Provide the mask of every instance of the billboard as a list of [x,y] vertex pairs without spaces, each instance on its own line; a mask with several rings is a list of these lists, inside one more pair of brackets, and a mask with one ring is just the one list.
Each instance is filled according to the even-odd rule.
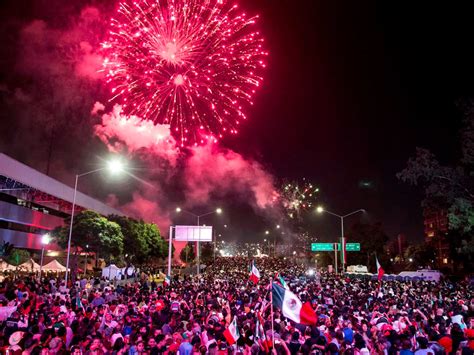
[[213,238],[212,226],[197,226],[195,225],[191,226],[177,225],[174,227],[175,231],[175,241],[191,241],[212,242]]

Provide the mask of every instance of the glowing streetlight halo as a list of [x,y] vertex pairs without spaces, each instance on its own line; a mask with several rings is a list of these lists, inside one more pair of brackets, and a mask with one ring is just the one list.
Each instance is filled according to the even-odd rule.
[[113,174],[118,174],[122,173],[125,169],[125,166],[123,162],[119,159],[117,158],[115,158],[107,162],[107,167],[109,171]]

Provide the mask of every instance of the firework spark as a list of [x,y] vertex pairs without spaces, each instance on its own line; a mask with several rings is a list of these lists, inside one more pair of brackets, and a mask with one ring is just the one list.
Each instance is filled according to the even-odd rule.
[[289,183],[284,184],[282,188],[280,193],[282,204],[287,213],[290,218],[298,218],[301,212],[311,208],[315,205],[317,196],[319,189],[312,184],[303,179],[302,183],[298,184],[297,182]]
[[173,135],[181,146],[210,142],[215,142],[227,134],[237,134],[240,122],[246,119],[245,108],[252,103],[252,99],[262,80],[261,73],[265,65],[264,60],[267,54],[263,46],[263,36],[253,28],[258,16],[250,17],[237,10],[237,5],[230,5],[227,0],[131,0],[120,3],[116,16],[110,23],[110,37],[102,46],[105,58],[103,66],[112,94],[111,100],[121,104],[126,114],[136,115],[159,124],[170,124]]

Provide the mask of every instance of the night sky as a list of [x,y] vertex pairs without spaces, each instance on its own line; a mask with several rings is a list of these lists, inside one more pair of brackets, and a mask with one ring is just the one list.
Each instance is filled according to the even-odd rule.
[[[270,55],[262,89],[257,94],[254,105],[248,112],[249,121],[242,127],[237,139],[229,139],[224,144],[239,153],[257,160],[279,179],[300,179],[304,177],[321,188],[321,202],[330,210],[342,215],[360,207],[369,211],[364,220],[381,222],[391,238],[402,232],[412,240],[421,240],[423,231],[420,191],[399,182],[394,175],[403,168],[417,146],[430,148],[444,163],[457,157],[459,129],[462,125],[462,112],[457,108],[459,100],[472,99],[474,92],[474,57],[472,49],[472,9],[457,4],[357,2],[264,0],[244,0],[241,4],[249,13],[260,13],[261,25]],[[1,121],[0,150],[43,171],[48,152],[41,125],[34,122],[48,110],[26,111],[12,99],[37,87],[38,77],[22,70],[17,63],[25,53],[19,46],[19,30],[37,18],[60,28],[87,3],[69,2],[66,10],[62,1],[7,1],[1,3],[0,43],[3,49],[0,64]],[[51,174],[70,185],[75,171],[87,169],[90,161],[105,153],[105,147],[87,135],[90,124],[82,115],[80,127],[67,130],[55,143],[53,166],[61,166]],[[244,238],[261,233],[275,223],[255,213],[245,204],[230,201],[219,201],[227,213],[222,221],[232,226],[225,238]],[[335,217],[309,214],[305,217],[312,234],[322,240],[331,241],[339,232],[339,225]],[[92,187],[100,178],[90,178],[81,189],[102,198],[118,187],[111,183],[100,189]],[[78,113],[70,108],[52,119],[67,120]],[[89,91],[101,96],[100,83],[81,88]],[[92,2],[105,12],[112,7],[113,2]],[[85,112],[89,112],[92,102],[86,100]],[[42,95],[36,95],[34,101],[37,108]],[[40,91],[50,97],[53,89]],[[358,221],[354,216],[347,224]],[[183,219],[174,222],[193,222]]]

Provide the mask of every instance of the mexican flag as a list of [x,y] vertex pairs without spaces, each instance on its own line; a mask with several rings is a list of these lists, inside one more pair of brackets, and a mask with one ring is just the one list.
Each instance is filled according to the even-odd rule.
[[275,282],[276,282],[286,289],[290,289],[289,288],[282,276],[278,273],[276,273],[275,278]]
[[264,350],[267,354],[269,350],[269,346],[268,341],[266,337],[263,325],[264,323],[262,316],[260,311],[257,311],[257,320],[255,330],[255,334],[254,339],[257,344],[259,344],[264,347]]
[[225,330],[223,334],[226,340],[229,345],[233,345],[240,338],[240,334],[237,327],[237,321],[235,315],[233,319],[233,320],[227,329]]
[[170,275],[166,275],[164,281],[163,280],[163,285],[164,287],[172,285],[171,284],[171,279]]
[[81,299],[79,295],[77,295],[76,298],[76,309],[82,309],[80,308],[84,309]]
[[377,255],[376,258],[376,263],[378,278],[379,281],[382,280],[384,273],[385,273],[383,268],[381,266],[378,260]]
[[317,317],[314,310],[309,302],[303,304],[297,296],[290,291],[286,289],[274,282],[272,285],[272,297],[273,305],[281,309],[283,316],[297,323],[305,325],[314,325],[317,321]]
[[255,261],[252,261],[250,272],[250,281],[251,281],[255,284],[257,284],[260,278],[260,273],[258,269],[257,269],[255,265]]

